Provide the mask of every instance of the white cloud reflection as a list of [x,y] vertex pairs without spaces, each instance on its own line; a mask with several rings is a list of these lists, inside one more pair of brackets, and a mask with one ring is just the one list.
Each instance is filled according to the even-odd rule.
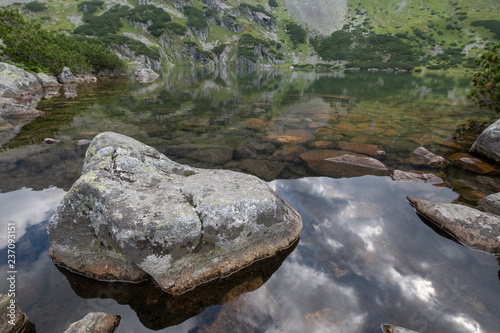
[[40,191],[35,191],[31,189],[23,188],[19,190],[5,193],[0,193],[0,211],[2,232],[0,232],[0,249],[7,247],[7,227],[8,223],[15,223],[16,231],[16,238],[19,239],[25,234],[26,230],[29,226],[38,224],[49,219],[65,193],[64,190],[55,187],[51,187]]

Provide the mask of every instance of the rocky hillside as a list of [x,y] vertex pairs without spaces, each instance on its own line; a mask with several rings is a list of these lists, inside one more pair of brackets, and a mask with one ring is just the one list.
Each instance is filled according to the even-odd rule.
[[79,37],[90,37],[109,46],[125,60],[154,66],[167,63],[176,64],[233,65],[237,67],[264,65],[302,65],[317,64],[365,68],[398,68],[409,69],[426,67],[430,69],[473,68],[472,60],[494,44],[500,42],[500,3],[496,0],[467,1],[463,0],[432,1],[402,0],[325,0],[309,1],[287,0],[133,0],[78,0],[73,2],[61,0],[50,0],[46,2],[21,2],[17,0],[0,0],[0,4],[16,8],[46,29],[65,32]]

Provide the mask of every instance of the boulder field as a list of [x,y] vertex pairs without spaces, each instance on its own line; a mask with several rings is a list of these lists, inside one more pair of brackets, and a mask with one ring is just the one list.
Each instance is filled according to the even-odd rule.
[[49,252],[54,261],[86,276],[104,280],[139,281],[152,278],[163,290],[174,293],[181,293],[207,281],[230,274],[255,261],[269,256],[291,245],[299,236],[302,226],[301,216],[270,189],[266,183],[257,177],[227,170],[209,170],[189,167],[172,161],[158,151],[131,138],[107,131],[96,136],[87,149],[81,176],[64,197],[48,225],[50,244]]

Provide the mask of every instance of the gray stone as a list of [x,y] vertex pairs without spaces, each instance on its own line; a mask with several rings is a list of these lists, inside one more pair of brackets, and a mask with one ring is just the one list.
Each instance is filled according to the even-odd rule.
[[49,253],[55,261],[87,276],[107,280],[139,281],[151,277],[166,291],[177,293],[190,289],[199,284],[231,273],[259,259],[270,256],[278,250],[289,246],[299,235],[302,225],[300,216],[271,190],[266,183],[256,177],[226,170],[207,170],[189,167],[172,161],[154,149],[126,136],[108,132],[96,136],[87,150],[81,176],[68,192],[48,224],[50,243]]
[[69,67],[64,67],[62,71],[57,77],[58,82],[62,84],[76,83],[76,80]]
[[50,76],[44,73],[38,73],[35,75],[42,86],[44,88],[52,88],[59,87],[62,85],[56,80],[58,79],[54,76]]
[[25,94],[34,91],[42,90],[42,86],[38,80],[34,75],[23,70],[15,66],[8,64],[0,62],[0,97],[13,98],[17,98]]
[[135,74],[136,80],[140,82],[145,83],[151,82],[157,79],[160,75],[152,70],[148,68],[146,68],[136,69]]
[[395,170],[392,175],[392,178],[397,181],[408,182],[420,182],[429,183],[435,185],[439,185],[444,184],[443,179],[433,174],[429,173],[419,173],[403,171],[399,170]]
[[118,326],[121,319],[120,316],[114,316],[106,313],[100,312],[91,312],[84,317],[80,320],[70,325],[64,333],[85,333],[89,332],[96,333],[113,333]]
[[479,154],[499,164],[500,164],[500,119],[494,123],[484,130],[479,136],[474,143],[471,148],[471,152]]
[[493,194],[492,194],[485,197],[478,202],[478,206],[477,208],[483,211],[491,213],[498,215],[500,215],[500,192],[497,193]]
[[430,202],[419,198],[407,197],[407,199],[414,207],[417,212],[434,223],[446,232],[466,246],[494,254],[500,254],[500,216],[480,211],[480,210],[465,206],[456,204],[439,204]]
[[419,333],[419,332],[411,330],[401,327],[390,325],[383,325],[382,328],[383,332],[386,333]]
[[5,118],[25,118],[36,117],[45,113],[35,109],[24,105],[8,102],[6,102],[1,106],[0,111],[0,117]]
[[[22,311],[18,305],[18,300],[14,297],[4,294],[0,294],[0,332],[5,333],[14,333],[23,332],[21,333],[35,332],[33,324],[29,322],[27,317]],[[7,274],[7,278],[9,277]]]
[[413,152],[413,153],[423,157],[427,160],[427,164],[432,167],[440,167],[444,165],[445,165],[446,161],[443,157],[436,155],[425,148],[423,147],[417,147]]

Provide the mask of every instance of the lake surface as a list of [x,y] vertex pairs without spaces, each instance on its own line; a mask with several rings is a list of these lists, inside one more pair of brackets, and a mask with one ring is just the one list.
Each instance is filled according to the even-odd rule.
[[[404,197],[408,195],[436,202],[455,202],[474,206],[481,197],[500,191],[500,177],[466,170],[452,163],[435,170],[413,150],[421,146],[451,161],[453,154],[466,152],[479,130],[499,115],[476,107],[466,99],[472,75],[385,72],[265,70],[242,72],[181,68],[163,69],[160,78],[150,83],[138,82],[131,76],[60,92],[60,96],[41,99],[37,108],[47,113],[26,123],[0,124],[0,226],[6,231],[8,222],[17,225],[17,278],[16,293],[20,306],[40,332],[61,332],[93,310],[122,316],[118,332],[381,332],[382,324],[392,324],[423,332],[498,332],[500,328],[500,258],[464,247],[420,219]],[[250,173],[268,181],[270,186],[302,215],[304,226],[298,243],[274,257],[258,262],[242,271],[182,295],[165,294],[152,283],[135,284],[98,282],[80,276],[50,262],[46,224],[62,198],[79,176],[88,141],[103,130],[122,133],[152,146],[176,161],[198,167],[227,169]],[[313,155],[325,158],[339,150],[367,154],[382,162],[391,172],[359,172],[351,168],[333,170],[306,157]],[[402,182],[390,178],[394,170],[429,172],[441,177],[446,185]],[[6,232],[0,237],[0,278],[6,282]],[[0,293],[7,293],[7,283],[0,283]],[[56,144],[43,143],[45,138],[58,139]]]

